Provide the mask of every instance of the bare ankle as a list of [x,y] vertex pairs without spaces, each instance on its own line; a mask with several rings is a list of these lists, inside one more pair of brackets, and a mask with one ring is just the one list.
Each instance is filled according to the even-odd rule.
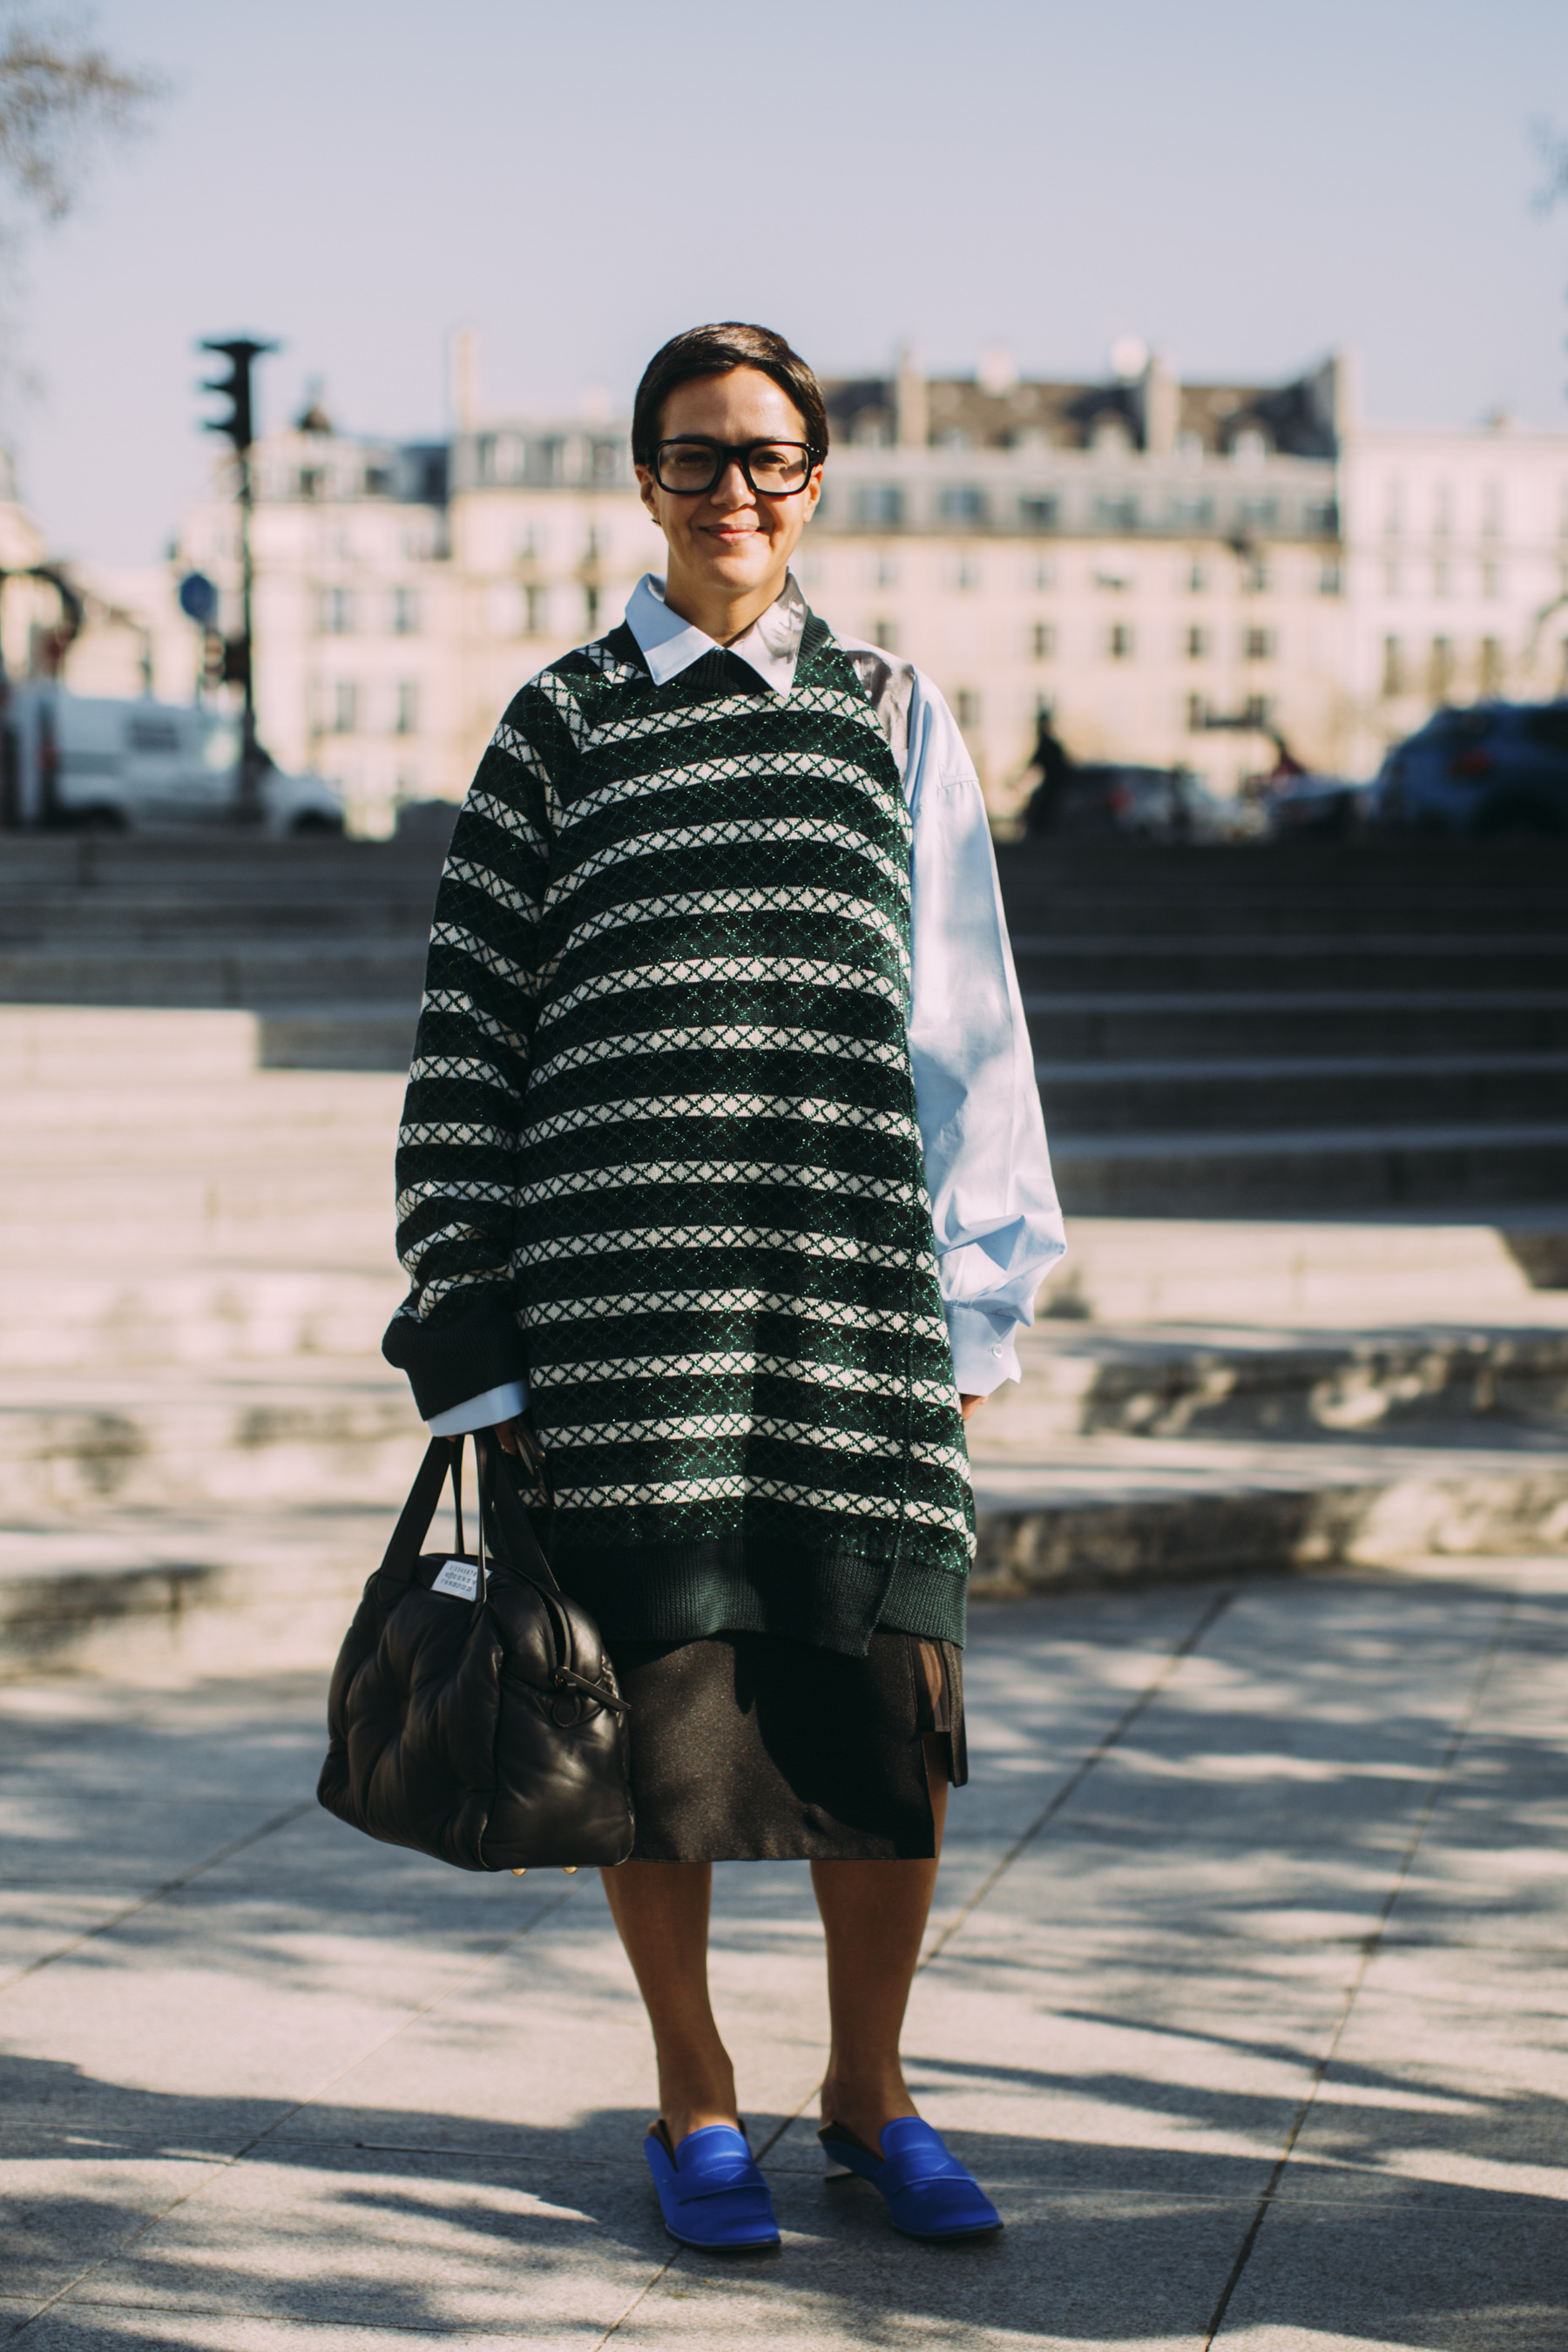
[[847,2072],[830,2072],[823,2080],[821,2113],[824,2123],[840,2123],[874,2150],[879,2147],[881,2131],[889,2121],[918,2112],[900,2071],[858,2076]]

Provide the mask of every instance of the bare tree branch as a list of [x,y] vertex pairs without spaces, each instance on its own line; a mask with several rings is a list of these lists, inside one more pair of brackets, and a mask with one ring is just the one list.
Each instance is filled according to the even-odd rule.
[[58,219],[68,210],[82,172],[88,141],[95,134],[122,132],[132,126],[138,107],[157,93],[152,79],[120,65],[100,48],[86,45],[68,28],[23,18],[0,36],[0,173],[46,219]]

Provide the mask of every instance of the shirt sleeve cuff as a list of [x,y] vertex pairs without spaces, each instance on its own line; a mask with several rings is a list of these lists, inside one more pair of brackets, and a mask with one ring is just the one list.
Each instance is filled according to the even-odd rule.
[[1018,1325],[1013,1318],[999,1317],[984,1308],[960,1301],[946,1301],[944,1307],[954,1366],[955,1386],[961,1394],[987,1395],[1005,1381],[1022,1380],[1014,1338]]
[[429,1418],[426,1425],[432,1436],[454,1436],[489,1427],[520,1415],[526,1408],[526,1386],[521,1381],[510,1381]]

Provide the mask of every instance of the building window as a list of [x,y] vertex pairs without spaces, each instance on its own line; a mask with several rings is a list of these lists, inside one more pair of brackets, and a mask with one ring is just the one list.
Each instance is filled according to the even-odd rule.
[[1272,728],[1273,711],[1271,698],[1261,695],[1252,695],[1246,699],[1241,715],[1244,725],[1267,731]]
[[1447,637],[1436,636],[1431,642],[1428,667],[1428,694],[1435,704],[1447,703],[1451,690],[1453,678],[1453,650],[1451,642]]
[[418,732],[418,687],[416,681],[404,680],[398,682],[396,689],[396,710],[395,731],[401,736],[414,735]]
[[1056,496],[1037,495],[1021,498],[1019,504],[1020,527],[1026,531],[1043,532],[1056,530],[1058,526],[1059,509]]
[[984,493],[979,488],[972,486],[950,486],[941,490],[939,497],[939,511],[942,520],[949,525],[973,526],[983,524],[985,518],[985,501]]
[[867,634],[870,642],[889,654],[896,654],[898,649],[898,630],[896,622],[890,616],[871,621]]
[[1333,499],[1323,500],[1310,500],[1304,502],[1301,510],[1301,524],[1303,530],[1329,535],[1338,530],[1338,506]]
[[971,688],[960,688],[955,694],[955,717],[961,729],[972,729],[979,724],[980,699],[978,693]]
[[897,530],[902,527],[904,509],[902,488],[896,484],[869,484],[858,486],[854,494],[854,517],[858,527],[873,530]]
[[1200,561],[1194,558],[1188,568],[1186,584],[1189,593],[1205,593],[1208,586],[1207,567]]
[[1135,496],[1130,494],[1100,495],[1095,501],[1095,522],[1098,529],[1108,531],[1125,532],[1136,530],[1138,523],[1138,502]]
[[1253,555],[1244,561],[1238,584],[1244,593],[1266,593],[1271,585],[1271,577],[1267,561],[1262,555]]
[[1033,625],[1032,636],[1032,648],[1034,657],[1038,660],[1049,659],[1054,656],[1056,649],[1056,634],[1054,626],[1048,622],[1037,621]]
[[1188,732],[1205,732],[1207,728],[1208,708],[1206,698],[1198,694],[1189,694],[1186,698],[1187,722]]
[[393,629],[395,634],[405,635],[417,633],[419,626],[419,611],[417,593],[409,587],[396,587],[393,593]]
[[877,559],[874,583],[879,589],[892,589],[898,586],[898,566],[890,557],[884,556]]
[[1037,591],[1047,592],[1055,589],[1057,583],[1056,566],[1048,562],[1041,562],[1035,566],[1033,584]]
[[331,731],[341,734],[351,734],[356,731],[358,718],[358,689],[354,683],[341,679],[334,682],[332,701]]
[[1208,633],[1204,627],[1194,625],[1188,628],[1185,634],[1185,646],[1186,655],[1189,659],[1197,660],[1205,658],[1209,651]]
[[1404,669],[1402,644],[1398,635],[1388,635],[1384,639],[1383,653],[1382,692],[1385,698],[1396,697],[1404,691]]
[[1272,497],[1259,497],[1241,500],[1238,509],[1238,520],[1242,529],[1272,530],[1279,527],[1279,500]]
[[597,585],[586,583],[584,589],[584,614],[585,626],[588,632],[592,633],[598,628],[600,609],[600,591]]
[[1181,496],[1171,499],[1167,519],[1170,527],[1177,530],[1202,531],[1214,528],[1215,501],[1209,497]]
[[1276,649],[1274,634],[1267,629],[1250,628],[1244,633],[1244,656],[1246,659],[1254,661],[1273,659]]
[[1502,649],[1500,640],[1490,636],[1481,639],[1479,653],[1479,683],[1481,694],[1495,697],[1501,692],[1503,675]]
[[1111,659],[1130,659],[1133,653],[1133,632],[1130,624],[1117,623],[1110,625],[1108,637],[1108,652]]
[[543,633],[547,625],[548,593],[543,587],[534,584],[526,584],[524,588],[524,624],[526,635],[536,635]]
[[332,587],[322,591],[321,610],[321,626],[327,634],[342,635],[352,633],[353,625],[353,603],[352,593],[347,588]]
[[1341,562],[1337,557],[1327,557],[1321,563],[1319,575],[1319,593],[1324,595],[1336,596],[1341,593],[1342,582]]

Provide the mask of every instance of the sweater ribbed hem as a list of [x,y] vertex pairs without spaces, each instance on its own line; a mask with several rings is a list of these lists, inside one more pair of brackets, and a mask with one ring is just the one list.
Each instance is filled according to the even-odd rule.
[[609,1553],[553,1550],[542,1522],[541,1535],[563,1587],[593,1614],[605,1641],[687,1642],[725,1633],[762,1633],[787,1636],[849,1655],[865,1656],[873,1632],[881,1628],[964,1644],[966,1578],[943,1568],[873,1559],[841,1540],[823,1546],[814,1554],[738,1539]]

